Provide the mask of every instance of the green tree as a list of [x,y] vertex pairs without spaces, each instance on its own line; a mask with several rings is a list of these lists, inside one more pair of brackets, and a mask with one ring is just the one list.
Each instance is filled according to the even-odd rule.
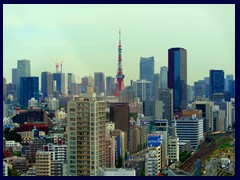
[[15,142],[21,142],[22,140],[20,135],[14,130],[10,130],[9,128],[5,128],[4,131],[4,136],[6,140],[15,140]]
[[16,169],[14,168],[10,169],[9,167],[8,172],[8,176],[20,176],[21,175],[19,171]]
[[[145,165],[143,165],[141,171],[141,176],[145,176]],[[145,163],[146,162],[142,163],[145,164]]]
[[123,166],[123,158],[121,156],[118,160],[118,162],[116,168],[122,168]]

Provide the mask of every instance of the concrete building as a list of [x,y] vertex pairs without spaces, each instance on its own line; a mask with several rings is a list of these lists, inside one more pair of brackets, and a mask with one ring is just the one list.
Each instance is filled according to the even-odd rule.
[[28,102],[28,107],[29,111],[31,109],[37,108],[38,106],[38,100],[35,100],[35,98],[31,98]]
[[133,84],[134,97],[137,98],[139,98],[141,102],[146,101],[148,101],[152,99],[151,96],[152,98],[152,92],[151,81],[143,80],[136,80],[138,81],[134,81]]
[[127,142],[125,144],[128,148],[129,134],[130,125],[129,127],[130,114],[130,110],[129,105],[128,103],[110,103],[110,121],[114,122],[115,124],[115,129],[119,129],[123,131],[126,137]]
[[135,99],[134,94],[133,87],[131,86],[126,86],[124,91],[120,91],[119,96],[119,102],[130,103],[128,104],[134,103],[136,98]]
[[175,162],[179,162],[179,138],[174,136],[170,136],[168,139],[168,152],[169,162],[171,163]]
[[106,77],[106,96],[113,96],[115,89],[116,85],[115,80],[116,79],[111,76],[107,76],[109,77]]
[[116,150],[117,152],[116,147],[116,141],[114,136],[112,137],[109,135],[107,135],[106,138],[106,167],[111,168],[115,168],[116,166],[116,156],[117,158],[116,152],[117,154]]
[[140,149],[140,130],[135,125],[131,125],[133,126],[130,126],[129,141],[129,149],[131,154],[138,152]]
[[67,128],[68,136],[68,175],[75,176],[83,176],[98,175],[98,171],[99,167],[105,167],[106,163],[106,138],[106,101],[97,101],[93,94],[83,94],[83,97],[76,101],[72,101],[68,102],[68,123]]
[[164,105],[163,110],[163,119],[165,119],[169,120],[169,121],[173,119],[173,90],[171,89],[159,89],[158,92],[158,100],[163,102]]
[[195,117],[197,116],[192,116],[194,117],[190,118],[187,117],[171,121],[176,123],[177,135],[178,136],[180,140],[190,140],[191,142],[192,149],[194,149],[198,148],[198,147],[203,140],[204,142],[203,129],[203,119],[199,119]]
[[164,167],[164,161],[162,156],[163,154],[162,142],[161,137],[159,134],[149,134],[148,137],[148,151],[145,155],[145,175],[148,176],[157,176],[161,171]]
[[50,99],[48,103],[49,110],[51,111],[55,111],[59,110],[59,100],[58,100],[55,98],[51,99]]
[[130,169],[114,168],[99,168],[99,176],[136,176],[136,171],[134,169]]
[[51,176],[51,154],[50,152],[42,151],[37,151],[36,154],[36,176]]
[[204,132],[212,132],[213,130],[213,107],[214,103],[209,101],[196,101],[192,103],[192,110],[202,110],[202,115],[204,127]]

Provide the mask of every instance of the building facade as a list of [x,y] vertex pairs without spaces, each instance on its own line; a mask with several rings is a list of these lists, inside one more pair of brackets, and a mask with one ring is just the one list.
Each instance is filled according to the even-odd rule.
[[67,128],[68,136],[68,175],[75,176],[83,176],[98,175],[98,171],[99,167],[104,167],[106,164],[106,148],[105,150],[106,142],[106,102],[97,100],[93,97],[86,96],[76,101],[72,101],[68,102],[68,130]]
[[186,49],[182,48],[172,48],[168,50],[168,88],[173,89],[173,94],[174,112],[178,112],[184,109],[187,109],[187,53]]

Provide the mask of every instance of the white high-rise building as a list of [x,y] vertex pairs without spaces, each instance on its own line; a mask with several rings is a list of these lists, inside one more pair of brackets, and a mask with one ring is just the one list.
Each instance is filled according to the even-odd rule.
[[168,87],[168,83],[167,85],[168,81],[167,80],[168,76],[167,78],[168,68],[166,66],[162,66],[164,67],[161,67],[160,72],[160,88],[163,89],[167,89]]
[[98,175],[98,171],[99,167],[105,167],[106,161],[106,102],[97,100],[93,95],[88,93],[78,100],[68,102],[68,125],[67,123],[68,141],[68,175],[73,176],[88,176],[92,175],[94,176]]
[[170,136],[168,139],[168,152],[169,162],[171,163],[180,161],[179,160],[179,138],[174,136]]
[[49,110],[54,111],[60,110],[59,109],[59,100],[56,100],[56,98],[54,98],[48,101],[50,102],[48,104]]
[[161,165],[162,160],[161,151],[161,147],[163,146],[159,145],[161,146],[154,147],[150,147],[148,151],[149,152],[145,154],[145,176],[157,176],[159,172],[160,173],[162,168]]
[[193,115],[191,118],[187,117],[182,118],[177,120],[174,120],[171,122],[176,123],[177,135],[178,136],[180,140],[190,140],[191,142],[192,149],[198,148],[198,147],[203,140],[204,142],[203,129],[203,119],[201,119],[195,118],[197,117]]
[[37,108],[38,106],[38,100],[35,100],[35,98],[30,98],[32,99],[28,101],[28,108],[29,110],[33,108]]

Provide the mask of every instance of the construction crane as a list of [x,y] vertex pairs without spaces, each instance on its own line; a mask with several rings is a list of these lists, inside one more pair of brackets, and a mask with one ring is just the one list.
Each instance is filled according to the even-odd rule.
[[59,67],[59,62],[57,61],[57,57],[56,60],[54,62],[56,69],[56,73],[60,72],[58,71]]
[[64,61],[63,59],[60,63],[61,69],[61,74],[62,72],[62,65]]

